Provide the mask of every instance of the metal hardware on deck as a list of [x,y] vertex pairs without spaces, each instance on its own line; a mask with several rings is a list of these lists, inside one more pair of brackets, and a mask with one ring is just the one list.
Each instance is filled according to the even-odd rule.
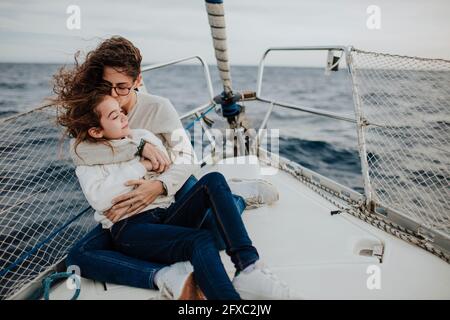
[[244,92],[240,92],[241,96],[241,100],[239,101],[247,101],[256,100],[256,92],[252,91],[242,91]]
[[326,70],[326,73],[328,76],[330,71],[334,71],[335,72],[339,70],[339,64],[342,57],[342,50],[341,52],[341,56],[338,56],[340,57],[334,55],[334,50],[328,50]]

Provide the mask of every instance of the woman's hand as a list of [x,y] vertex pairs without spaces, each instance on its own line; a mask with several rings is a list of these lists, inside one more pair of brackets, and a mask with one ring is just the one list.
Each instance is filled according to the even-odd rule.
[[141,158],[140,163],[144,166],[147,171],[151,171],[153,170],[153,166],[150,160],[149,160],[145,158]]
[[162,182],[158,180],[131,180],[125,183],[128,186],[135,186],[135,190],[119,196],[113,199],[113,207],[107,212],[106,217],[112,221],[108,216],[119,219],[125,215],[131,216],[139,212],[154,201],[159,195],[163,194],[164,190]]
[[104,213],[105,217],[107,218],[114,223],[115,223],[121,219],[123,217],[127,215],[127,210],[128,212],[129,207],[123,207],[125,208],[115,209],[111,208]]
[[142,156],[150,161],[152,166],[152,171],[155,171],[159,173],[165,172],[171,163],[170,159],[160,150],[154,145],[150,143],[145,143],[142,153]]

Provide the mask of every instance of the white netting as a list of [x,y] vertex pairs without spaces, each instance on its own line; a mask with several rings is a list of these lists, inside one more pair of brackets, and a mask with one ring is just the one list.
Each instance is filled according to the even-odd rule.
[[371,188],[376,202],[401,212],[425,227],[439,231],[445,235],[450,236],[450,61],[399,56],[352,50],[351,55],[351,63],[352,75],[363,118],[370,123],[364,127]]
[[[35,277],[62,258],[73,243],[81,237],[94,226],[93,213],[89,206],[82,193],[77,180],[72,162],[68,156],[68,144],[65,140],[60,153],[61,129],[55,124],[55,108],[48,107],[4,121],[0,120],[0,299],[8,298]],[[77,215],[81,215],[66,227],[61,228]]]

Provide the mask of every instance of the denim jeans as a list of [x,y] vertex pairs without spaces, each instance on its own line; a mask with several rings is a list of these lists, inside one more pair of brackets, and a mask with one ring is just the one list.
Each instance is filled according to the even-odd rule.
[[105,229],[99,224],[71,248],[66,259],[66,265],[76,265],[80,268],[81,276],[94,280],[148,289],[155,289],[154,282],[154,275],[167,264],[160,264],[142,260],[127,256],[115,250],[114,249],[109,229]]
[[118,222],[111,228],[114,247],[119,251],[134,258],[161,263],[172,263],[188,260],[192,263],[196,281],[208,299],[240,299],[239,295],[235,290],[223,266],[212,232],[208,230],[200,228],[208,216],[208,209],[212,208],[212,214],[226,247],[226,252],[231,258],[236,270],[241,270],[258,260],[259,256],[248,235],[239,212],[234,202],[232,193],[223,175],[218,172],[212,172],[205,175],[185,194],[168,208],[155,208]]
[[[134,258],[115,250],[112,241],[110,231],[98,225],[87,234],[71,248],[66,259],[66,265],[76,265],[81,269],[81,276],[99,281],[120,284],[134,287],[155,289],[154,282],[154,275],[162,268],[168,265],[167,263],[157,263]],[[212,231],[216,245],[219,250],[225,249],[225,245],[214,218],[211,208],[207,210],[205,221],[200,227]],[[198,180],[194,176],[190,176],[181,188],[175,195],[176,202],[193,187]],[[246,205],[242,197],[233,195],[234,202],[240,214],[244,211]]]

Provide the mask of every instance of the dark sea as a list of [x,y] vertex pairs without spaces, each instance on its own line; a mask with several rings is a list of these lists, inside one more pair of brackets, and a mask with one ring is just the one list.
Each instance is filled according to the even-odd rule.
[[[362,192],[361,168],[357,148],[356,128],[354,124],[284,108],[275,107],[268,123],[268,128],[280,129],[280,154],[305,166],[356,190]],[[274,100],[342,114],[354,118],[354,110],[350,80],[346,69],[326,76],[323,68],[269,67],[265,68],[262,96]],[[0,118],[9,116],[36,108],[44,98],[52,94],[52,75],[62,66],[55,64],[4,64],[0,65]],[[202,67],[191,65],[177,65],[144,73],[144,79],[147,89],[151,93],[169,98],[179,113],[181,115],[207,102],[208,96]],[[258,67],[254,66],[237,66],[232,68],[233,89],[238,91],[247,90],[255,91]],[[255,129],[259,127],[269,104],[248,101],[245,105],[247,114]],[[216,66],[210,66],[211,77],[213,80],[214,94],[219,94],[222,90]],[[213,111],[208,114],[215,122],[214,127],[225,128],[227,123]]]

